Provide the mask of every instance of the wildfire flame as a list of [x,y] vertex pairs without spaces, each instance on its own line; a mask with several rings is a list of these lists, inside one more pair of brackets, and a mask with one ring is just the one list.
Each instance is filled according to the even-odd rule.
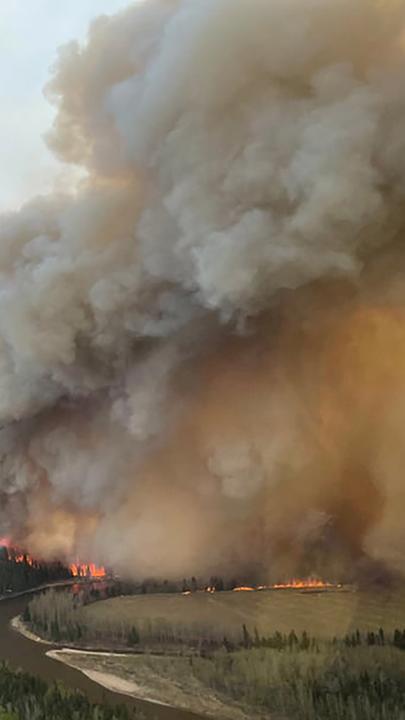
[[271,589],[279,590],[282,589],[326,589],[336,587],[340,587],[328,582],[317,578],[309,578],[307,579],[293,579],[284,583],[278,583],[271,586]]
[[233,588],[233,592],[253,592],[257,589],[256,588],[248,586],[239,586],[241,587],[237,587]]
[[[342,584],[336,584],[313,577],[305,579],[294,579],[281,583],[277,583],[272,585],[244,586],[239,586],[232,588],[233,592],[254,592],[268,590],[285,590],[289,589],[296,590],[312,590],[335,589],[342,588]],[[204,592],[209,593],[215,593],[217,589],[213,586],[208,586],[204,588]],[[185,590],[182,594],[187,596],[193,594],[191,590]]]
[[104,578],[106,575],[106,569],[102,566],[98,566],[92,562],[88,564],[84,563],[77,562],[70,564],[69,568],[71,573],[73,577],[81,577]]
[[[11,555],[11,559],[12,559],[17,563],[25,563],[31,566],[35,565],[34,564],[34,560],[29,554],[25,553],[24,554],[20,553],[16,555]],[[10,557],[10,553],[9,551],[9,555]]]
[[[69,569],[73,577],[94,578],[104,578],[106,575],[106,569],[102,566],[98,566],[94,563],[81,563],[78,561],[69,565]],[[9,537],[0,537],[0,548],[2,548],[6,551],[8,559],[12,560],[17,563],[25,563],[32,566],[36,563],[35,559],[27,553],[23,552],[19,549],[13,546]]]
[[0,546],[6,553],[7,559],[11,560],[17,563],[24,563],[33,566],[35,562],[34,558],[29,555],[28,553],[24,552],[17,548],[12,546],[10,539],[6,537],[0,537]]

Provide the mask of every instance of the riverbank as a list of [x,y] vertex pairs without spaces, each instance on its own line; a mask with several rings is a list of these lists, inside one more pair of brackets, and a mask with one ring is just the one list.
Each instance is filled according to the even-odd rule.
[[42,638],[31,631],[26,625],[23,620],[20,615],[13,617],[10,624],[12,629],[18,632],[26,638],[34,642],[40,643],[49,646],[54,644],[49,641]]
[[115,684],[109,681],[107,686],[103,678],[87,675],[80,670],[47,656],[46,650],[56,649],[54,643],[41,642],[33,632],[30,636],[26,627],[22,633],[23,625],[14,621],[14,628],[11,621],[17,616],[21,619],[25,611],[27,599],[21,596],[12,599],[8,594],[1,603],[0,624],[0,662],[5,662],[12,668],[19,669],[37,676],[49,683],[62,683],[69,689],[78,690],[87,696],[92,703],[99,704],[107,704],[111,706],[125,705],[131,714],[134,708],[144,720],[201,720],[202,716],[187,710],[183,710],[138,699],[136,695],[124,693],[122,685],[119,692],[114,690]]
[[[47,583],[20,591],[16,592],[10,592],[6,594],[0,595],[0,601],[7,601],[17,599],[28,595],[37,593],[47,589],[69,587],[76,584],[80,582],[84,583],[76,578],[72,578],[68,580],[55,581],[51,583]],[[90,582],[96,582],[93,578]]]
[[190,656],[195,655],[195,651],[187,648],[181,650],[176,646],[158,650],[149,646],[148,647],[127,649],[124,645],[120,646],[114,645],[110,647],[106,646],[105,643],[91,645],[77,642],[70,644],[64,641],[49,640],[35,633],[26,623],[21,614],[12,618],[10,624],[11,628],[29,640],[57,649],[74,652],[97,654],[108,656],[120,657],[149,654],[155,656],[169,657]]
[[126,680],[115,675],[97,670],[82,669],[80,662],[85,656],[94,660],[107,657],[118,659],[126,656],[116,653],[98,653],[87,651],[81,651],[64,648],[60,650],[51,650],[46,653],[48,657],[81,670],[89,678],[106,688],[115,692],[135,697],[156,704],[170,706],[169,704],[160,700],[148,696],[148,688],[139,685],[132,681]]
[[[185,710],[219,720],[247,720],[248,716],[236,705],[230,705],[193,677],[191,672],[186,672],[179,678],[162,677],[163,663],[168,661],[168,656],[160,655],[154,656],[137,653],[104,652],[92,650],[76,649],[68,647],[55,648],[55,644],[48,641],[34,633],[27,627],[20,615],[11,620],[11,628],[33,642],[53,647],[45,653],[48,658],[62,663],[82,673],[88,678],[102,687],[112,692],[156,705]],[[158,667],[151,668],[151,657]]]
[[67,648],[47,651],[47,656],[82,672],[87,677],[108,690],[129,696],[152,704],[186,710],[218,720],[246,720],[259,716],[245,713],[239,705],[221,697],[194,677],[188,665],[190,658],[183,658],[182,676],[174,677],[167,673],[167,663],[171,659],[160,656],[135,655],[74,650]]

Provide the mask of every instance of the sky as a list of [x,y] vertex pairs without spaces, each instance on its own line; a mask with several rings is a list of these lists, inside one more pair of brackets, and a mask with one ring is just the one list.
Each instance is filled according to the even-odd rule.
[[33,195],[49,192],[55,183],[70,183],[75,170],[62,167],[47,149],[43,139],[44,134],[52,124],[54,110],[43,94],[43,88],[50,76],[50,68],[55,61],[58,47],[73,39],[85,40],[89,22],[100,14],[111,14],[131,3],[127,0],[0,0],[0,212],[16,209]]

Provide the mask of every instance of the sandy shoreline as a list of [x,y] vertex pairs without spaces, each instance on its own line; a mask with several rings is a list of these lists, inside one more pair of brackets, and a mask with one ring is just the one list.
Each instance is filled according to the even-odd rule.
[[[157,704],[168,705],[158,700],[147,697],[142,688],[138,685],[122,679],[115,675],[104,673],[94,670],[84,670],[74,663],[67,661],[66,655],[112,657],[126,657],[125,653],[101,652],[68,648],[47,650],[46,655],[53,659],[78,669],[95,682],[112,691],[127,695],[153,703]],[[49,646],[55,644],[40,637],[28,629],[20,615],[14,617],[11,621],[11,627],[29,640]]]
[[[67,665],[78,670],[94,682],[108,690],[116,693],[129,696],[135,699],[144,701],[153,704],[174,708],[178,707],[163,700],[150,695],[150,689],[138,683],[124,679],[116,675],[93,669],[89,669],[81,667],[80,662],[76,662],[72,661],[71,657],[77,656],[78,661],[81,657],[118,658],[126,658],[129,654],[123,653],[106,652],[76,649],[64,647],[64,648],[47,650],[46,654],[49,658]],[[54,644],[37,635],[27,628],[21,616],[17,616],[12,619],[10,624],[13,629],[31,641],[43,644],[49,646]]]
[[52,643],[46,640],[35,634],[27,628],[20,614],[18,616],[13,617],[10,623],[11,627],[29,640],[46,645],[52,645]]
[[[247,720],[247,715],[236,705],[231,706],[223,700],[201,687],[196,681],[188,679],[185,683],[160,677],[160,672],[144,666],[145,655],[64,647],[54,648],[55,644],[43,639],[27,628],[21,616],[12,618],[10,626],[31,641],[53,647],[45,652],[50,659],[60,662],[79,671],[91,680],[107,690],[155,705],[190,711],[199,715],[224,720]],[[121,661],[127,662],[129,658],[136,659],[136,667],[132,668],[133,677],[123,677],[115,672],[114,663],[110,669],[109,660],[117,661],[118,668]],[[162,659],[161,655],[155,659]]]
[[[136,683],[125,680],[115,675],[94,670],[85,670],[75,663],[68,661],[66,655],[112,657],[127,657],[122,653],[116,653],[98,652],[66,648],[47,650],[46,655],[52,659],[63,663],[80,671],[94,682],[111,691],[155,704],[174,707],[156,698],[149,697],[145,688]],[[14,616],[10,623],[11,627],[29,640],[49,646],[53,644],[37,635],[27,628],[21,616]]]
[[[160,668],[153,667],[145,663],[145,656],[139,655],[131,656],[135,662],[128,677],[128,666],[124,669],[129,658],[128,654],[74,650],[65,648],[48,650],[47,656],[80,671],[90,679],[107,689],[142,701],[175,709],[189,711],[208,718],[215,718],[219,720],[247,720],[248,716],[238,705],[229,703],[212,693],[193,678],[169,678],[160,672]],[[115,671],[120,669],[120,659],[125,662],[121,667],[122,675]],[[105,662],[109,660],[115,660],[117,664]],[[155,661],[162,660],[160,655]],[[251,719],[258,715],[249,715]]]
[[170,707],[175,707],[158,699],[150,697],[147,690],[136,682],[129,681],[112,674],[103,672],[96,670],[83,669],[77,664],[68,660],[67,656],[74,654],[81,656],[85,655],[89,656],[112,657],[126,657],[126,655],[113,653],[97,653],[88,651],[72,650],[68,648],[63,648],[59,650],[50,650],[46,652],[46,656],[79,670],[90,679],[107,689],[114,692],[130,696],[154,704]]

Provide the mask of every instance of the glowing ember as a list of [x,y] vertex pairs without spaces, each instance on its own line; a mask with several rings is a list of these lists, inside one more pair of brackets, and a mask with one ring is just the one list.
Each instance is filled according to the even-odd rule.
[[256,588],[255,588],[248,586],[240,586],[242,587],[237,587],[233,588],[233,592],[254,592]]
[[215,587],[213,586],[207,586],[209,587],[205,588],[205,592],[210,593],[215,593],[216,591]]
[[106,572],[105,568],[101,566],[97,566],[93,563],[85,564],[77,562],[76,563],[72,563],[69,567],[71,573],[73,577],[82,577],[103,578],[106,576]]

